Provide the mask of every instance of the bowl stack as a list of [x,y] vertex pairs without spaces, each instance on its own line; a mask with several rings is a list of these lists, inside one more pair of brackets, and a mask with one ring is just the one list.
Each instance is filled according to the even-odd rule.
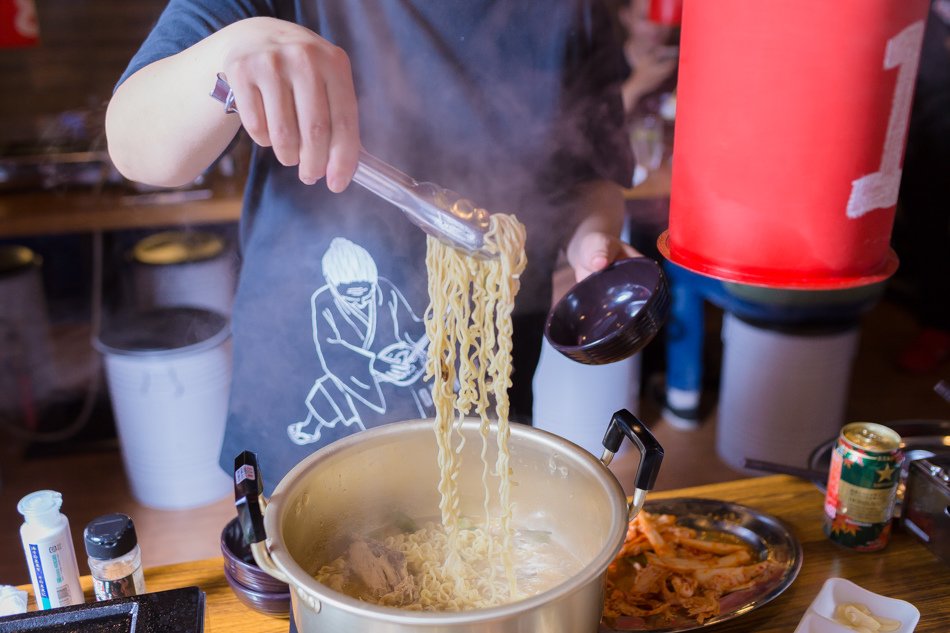
[[232,590],[241,602],[250,608],[265,614],[278,617],[289,617],[290,603],[289,588],[287,584],[272,577],[258,567],[254,560],[249,547],[244,541],[242,528],[237,518],[230,521],[222,531],[220,544],[224,562],[224,575]]

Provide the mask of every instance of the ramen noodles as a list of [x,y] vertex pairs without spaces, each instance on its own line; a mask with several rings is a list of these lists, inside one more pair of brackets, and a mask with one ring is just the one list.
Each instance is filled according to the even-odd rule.
[[[316,576],[319,581],[336,590],[366,602],[410,610],[455,611],[490,607],[510,601],[501,562],[485,556],[486,529],[462,516],[457,543],[459,558],[452,573],[443,563],[449,557],[447,532],[438,519],[410,528],[389,526],[385,535],[362,536],[353,540],[343,555],[321,568]],[[538,594],[552,588],[579,571],[581,566],[577,558],[556,542],[548,531],[514,529],[512,534],[510,556],[515,573],[516,599]],[[459,590],[458,576],[466,579]]]
[[[487,259],[472,257],[429,236],[426,260],[430,301],[425,320],[430,343],[426,374],[433,382],[433,396],[436,412],[434,426],[438,447],[440,519],[418,529],[399,531],[383,539],[355,538],[346,553],[317,571],[316,580],[364,600],[409,609],[453,611],[492,606],[534,595],[558,584],[580,566],[548,537],[539,539],[536,532],[514,530],[512,523],[509,410],[508,390],[511,385],[512,312],[525,264],[525,229],[512,215],[493,214],[485,248],[497,256]],[[482,517],[475,519],[461,515],[459,488],[461,453],[465,440],[459,427],[467,416],[478,417],[481,448]],[[499,508],[494,517],[490,508]]]

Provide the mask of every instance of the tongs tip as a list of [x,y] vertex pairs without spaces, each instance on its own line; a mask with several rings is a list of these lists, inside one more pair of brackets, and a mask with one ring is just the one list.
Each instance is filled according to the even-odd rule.
[[410,219],[427,233],[453,247],[477,257],[491,258],[497,255],[485,248],[485,236],[491,225],[491,213],[452,191],[430,182],[418,182],[385,162],[363,151],[354,178],[357,183],[403,210]]

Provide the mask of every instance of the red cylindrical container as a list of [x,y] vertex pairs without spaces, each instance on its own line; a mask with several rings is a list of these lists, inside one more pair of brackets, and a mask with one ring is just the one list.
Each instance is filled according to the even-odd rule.
[[0,0],[0,48],[15,48],[33,46],[38,43],[38,24],[34,0]]
[[650,21],[660,24],[672,26],[677,26],[681,24],[683,5],[683,0],[650,0],[649,11],[648,15]]
[[669,229],[660,239],[660,248],[672,261],[694,271],[729,281],[774,287],[829,289],[863,285],[883,280],[894,272],[898,262],[889,245],[928,0],[720,0],[685,2],[683,10]]

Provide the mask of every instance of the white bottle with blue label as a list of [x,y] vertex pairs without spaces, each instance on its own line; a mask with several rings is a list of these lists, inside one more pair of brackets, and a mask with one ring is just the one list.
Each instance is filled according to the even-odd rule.
[[78,566],[67,517],[61,513],[62,496],[58,491],[42,490],[27,495],[21,499],[17,506],[18,512],[24,516],[24,522],[21,526],[20,533],[33,586],[37,608],[41,610],[83,603],[84,596],[80,583]]

